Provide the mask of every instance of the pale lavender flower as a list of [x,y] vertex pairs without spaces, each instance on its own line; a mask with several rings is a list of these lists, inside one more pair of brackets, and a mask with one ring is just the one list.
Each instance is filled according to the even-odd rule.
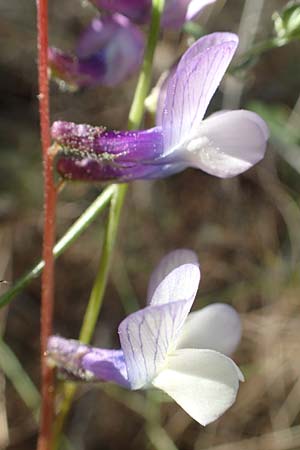
[[[184,23],[193,19],[197,16],[209,5],[215,2],[217,0],[166,0],[165,7],[162,17],[162,26],[166,28],[177,29],[183,26]],[[131,20],[137,23],[143,24],[149,21],[151,13],[152,1],[148,0],[90,0],[94,5],[99,8],[107,11],[120,13],[126,16]]]
[[268,130],[264,121],[256,114],[247,110],[222,111],[202,120],[212,97],[220,83],[238,45],[238,37],[231,33],[213,33],[200,39],[186,51],[166,85],[163,101],[158,101],[160,106],[157,115],[157,127],[148,130],[128,132],[106,131],[102,128],[65,122],[55,122],[52,127],[52,137],[60,146],[57,165],[58,171],[63,177],[76,180],[111,181],[122,182],[137,179],[149,179],[167,176],[190,167],[198,168],[210,174],[223,178],[235,176],[249,169],[263,158],[268,137]]
[[143,36],[139,29],[125,17],[115,13],[114,15],[101,18],[95,18],[83,32],[78,41],[74,55],[62,51],[53,47],[49,48],[48,59],[52,77],[60,82],[62,81],[74,89],[96,85],[115,86],[127,78],[137,70],[141,62],[144,48],[144,41]]
[[201,424],[205,425],[215,420],[227,410],[234,402],[238,393],[239,382],[244,378],[236,364],[228,356],[237,348],[241,335],[241,326],[239,317],[233,308],[225,304],[218,303],[207,306],[201,310],[189,314],[196,295],[200,279],[200,271],[197,257],[193,251],[183,249],[174,251],[164,257],[150,278],[147,298],[148,306],[128,316],[119,326],[121,350],[110,350],[91,347],[76,341],[53,336],[49,339],[47,356],[50,364],[57,366],[64,376],[83,381],[111,381],[128,388],[135,390],[155,387],[165,392],[177,402],[185,411]]

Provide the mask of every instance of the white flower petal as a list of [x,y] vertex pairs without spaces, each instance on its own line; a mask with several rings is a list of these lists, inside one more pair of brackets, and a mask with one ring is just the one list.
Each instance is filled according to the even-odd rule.
[[215,114],[202,122],[194,138],[192,138],[188,144],[186,149],[182,151],[183,160],[193,167],[197,167],[210,174],[223,178],[231,177],[239,174],[245,171],[261,160],[264,156],[268,134],[268,130],[264,121],[256,114],[252,112],[243,110],[237,110]]
[[185,249],[180,249],[171,252],[164,257],[153,272],[150,278],[147,296],[147,301],[152,305],[157,305],[180,300],[194,299],[197,291],[200,279],[200,273],[199,264],[197,256],[193,251]]
[[164,106],[162,123],[165,149],[165,156],[171,154],[176,147],[187,140],[189,136],[195,132],[199,127],[207,108],[211,98],[219,85],[238,45],[238,38],[235,34],[229,33],[214,33],[197,40],[183,56],[174,75],[170,77],[167,87],[167,93]]
[[167,354],[174,349],[180,331],[189,312],[191,305],[191,301],[184,300],[155,306],[149,306],[130,315],[122,321],[119,327],[119,335],[127,369],[129,382],[132,389],[137,389],[147,386],[157,374],[164,366]]
[[234,352],[240,341],[241,337],[241,322],[238,313],[230,305],[219,303],[215,303],[203,308],[188,315],[187,319],[180,333],[177,345],[177,349],[189,348],[214,350],[226,355],[230,355]]
[[168,365],[166,369],[162,370],[152,383],[156,387],[164,391],[170,396],[193,418],[202,425],[206,425],[220,417],[234,402],[237,395],[239,384],[239,371],[233,361],[227,357],[214,351],[208,350],[185,349],[183,350],[178,350],[175,354],[168,357]]

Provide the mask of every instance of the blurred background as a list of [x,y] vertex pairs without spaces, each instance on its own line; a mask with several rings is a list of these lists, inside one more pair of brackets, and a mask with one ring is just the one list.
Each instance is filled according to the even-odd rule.
[[[239,70],[231,70],[210,105],[211,112],[223,108],[248,108],[259,112],[270,125],[271,136],[265,161],[241,176],[230,180],[221,180],[195,170],[188,170],[165,180],[132,183],[126,201],[109,283],[93,343],[101,347],[118,347],[117,326],[127,313],[145,305],[147,282],[154,265],[170,250],[182,247],[194,249],[200,258],[202,279],[194,309],[218,300],[232,304],[242,316],[243,338],[234,358],[245,374],[246,381],[240,388],[237,402],[221,419],[203,429],[175,404],[158,395],[127,391],[108,385],[81,386],[65,429],[73,450],[155,449],[160,450],[275,450],[300,449],[300,207],[300,41],[268,51]],[[36,52],[35,1],[0,0],[0,31],[1,41],[0,64],[0,278],[13,282],[40,258],[43,220],[42,171],[38,116]],[[7,307],[0,311],[0,327],[2,338],[0,348],[0,448],[12,450],[34,449],[37,435],[36,413],[38,405],[40,280],[36,279]],[[99,259],[105,218],[105,213],[58,259],[56,269],[55,332],[70,338],[77,338]],[[51,118],[107,126],[112,129],[124,129],[136,81],[135,76],[115,88],[97,88],[70,93],[61,91],[55,83],[51,83]],[[241,40],[240,55],[273,35],[272,13],[284,7],[286,1],[260,0],[230,0],[217,2],[198,20],[204,32],[231,31],[238,33]],[[96,13],[88,3],[72,0],[52,0],[49,5],[50,43],[65,50],[71,50],[80,31]],[[59,196],[57,212],[57,233],[60,237],[101,191],[103,186],[96,184],[69,183]],[[191,38],[184,34],[169,32],[164,34],[156,54],[153,81],[180,56]],[[145,126],[151,125],[153,118],[148,114],[145,119]],[[9,286],[1,283],[1,293]],[[237,66],[238,54],[231,67]]]

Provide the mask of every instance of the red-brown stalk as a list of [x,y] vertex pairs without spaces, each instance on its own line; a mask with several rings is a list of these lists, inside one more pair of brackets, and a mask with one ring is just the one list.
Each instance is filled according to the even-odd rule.
[[42,277],[41,310],[41,383],[42,399],[40,429],[37,447],[38,450],[50,450],[51,446],[51,439],[53,416],[54,390],[54,385],[53,370],[46,365],[45,353],[47,346],[47,341],[52,332],[52,324],[54,297],[54,266],[53,249],[55,238],[55,224],[56,190],[54,185],[53,172],[53,156],[49,150],[51,144],[50,129],[49,102],[48,61],[48,0],[37,0],[38,55],[39,95],[40,128],[43,157],[44,183],[44,220],[43,243],[43,257],[45,265]]

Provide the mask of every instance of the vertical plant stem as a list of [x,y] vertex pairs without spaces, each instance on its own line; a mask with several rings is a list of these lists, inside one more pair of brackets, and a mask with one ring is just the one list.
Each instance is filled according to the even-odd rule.
[[110,206],[108,222],[106,228],[101,257],[97,274],[91,293],[86,311],[84,317],[79,338],[81,342],[88,344],[91,340],[96,324],[103,299],[108,277],[113,250],[117,234],[120,219],[120,215],[128,185],[123,183],[122,185],[118,186],[115,193],[112,198]]
[[150,87],[152,72],[153,59],[156,46],[158,41],[160,29],[160,20],[164,7],[165,0],[152,0],[152,8],[151,21],[149,30],[148,39],[145,51],[144,58],[138,81],[129,115],[128,128],[131,129],[138,129],[141,125],[144,109],[144,103]]
[[[92,338],[102,303],[104,294],[106,288],[111,259],[117,234],[121,212],[128,186],[127,184],[116,185],[116,190],[112,199],[110,208],[109,217],[106,229],[101,258],[97,275],[94,283],[89,301],[83,321],[79,339],[85,343],[89,343]],[[144,59],[138,81],[129,115],[128,127],[131,130],[140,128],[144,110],[144,102],[149,90],[152,72],[153,58],[159,35],[160,25],[160,19],[164,6],[164,0],[153,0],[152,5],[153,5],[147,45],[145,51]],[[73,383],[65,383],[64,392],[64,398],[58,415],[55,424],[53,448],[57,449],[59,445],[59,438],[65,421],[71,406],[76,390],[76,385]]]
[[51,445],[51,435],[53,412],[54,389],[53,380],[53,370],[46,363],[44,356],[47,346],[47,341],[49,336],[52,332],[52,325],[54,294],[54,265],[53,248],[55,240],[55,216],[56,194],[53,178],[53,157],[49,151],[51,142],[50,133],[49,100],[48,69],[47,59],[48,47],[48,0],[37,0],[38,52],[39,96],[40,125],[44,172],[44,222],[43,245],[43,257],[45,264],[42,280],[41,309],[41,363],[42,375],[41,373],[42,389],[41,421],[37,448],[40,450],[49,450]]

